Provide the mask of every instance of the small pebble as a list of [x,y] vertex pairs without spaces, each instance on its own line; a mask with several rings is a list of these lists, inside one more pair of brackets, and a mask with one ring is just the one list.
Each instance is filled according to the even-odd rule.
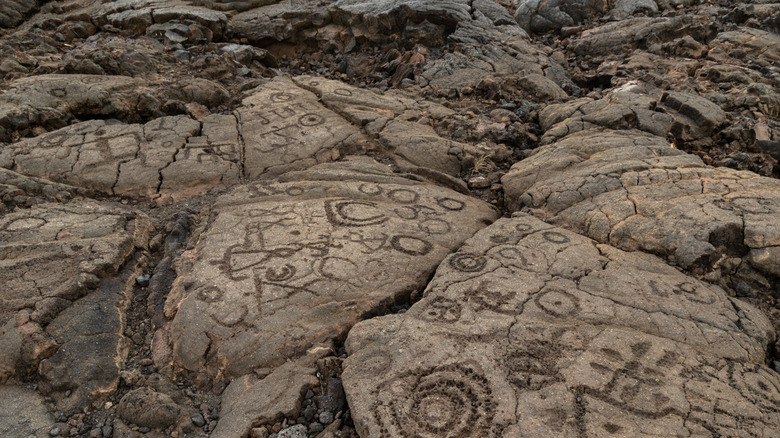
[[138,429],[139,432],[142,433],[146,434],[146,433],[150,432],[151,429],[149,427],[143,426]]
[[59,427],[55,427],[49,431],[49,435],[53,437],[56,436],[57,436],[61,433],[61,429]]
[[754,297],[755,294],[750,286],[744,281],[740,281],[735,287],[735,292],[738,297]]
[[320,413],[318,418],[319,418],[320,423],[327,424],[328,424],[332,423],[334,419],[332,413],[328,411],[324,411]]
[[206,422],[204,418],[200,413],[195,413],[197,414],[194,414],[190,417],[192,422],[195,426],[201,427],[205,425],[207,423]]
[[147,287],[149,285],[150,277],[149,275],[142,275],[136,277],[136,282],[139,286],[143,287]]
[[318,422],[314,422],[309,425],[309,431],[312,433],[317,433],[322,432],[324,429],[324,425]]
[[107,425],[102,428],[102,434],[104,438],[108,438],[112,436],[113,432],[113,428],[111,425]]

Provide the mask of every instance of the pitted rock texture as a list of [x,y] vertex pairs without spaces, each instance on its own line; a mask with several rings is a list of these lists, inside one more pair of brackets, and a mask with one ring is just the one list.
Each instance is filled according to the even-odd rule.
[[[379,165],[364,161],[361,165],[375,172],[367,174],[326,166],[296,176],[295,181],[279,183],[252,183],[218,199],[213,210],[216,216],[190,256],[191,268],[180,274],[166,305],[166,313],[173,318],[170,329],[175,365],[194,371],[236,377],[258,369],[273,367],[300,356],[313,345],[343,336],[360,319],[421,289],[438,263],[466,237],[497,218],[497,212],[486,204],[445,189],[399,178]],[[317,172],[330,173],[332,178],[320,177]]]
[[633,131],[583,131],[537,150],[535,154],[517,165],[502,179],[510,208],[516,210],[524,208],[541,218],[584,234],[596,240],[629,250],[642,250],[666,256],[682,267],[691,269],[698,267],[718,269],[724,258],[743,258],[758,270],[770,275],[780,275],[776,262],[780,248],[780,229],[776,220],[780,211],[780,182],[744,171],[706,167],[698,157],[673,149],[665,139]]
[[343,381],[360,436],[420,436],[424,437],[495,436],[583,437],[588,436],[730,435],[771,436],[780,424],[780,377],[764,365],[767,343],[776,336],[768,320],[756,308],[729,297],[722,289],[688,277],[651,255],[623,252],[524,215],[502,220],[474,235],[460,250],[443,261],[420,301],[404,314],[387,316],[360,323],[351,331],[346,344],[350,356],[344,363]]
[[42,397],[34,391],[21,386],[8,385],[0,387],[0,396],[4,402],[0,406],[0,433],[9,437],[13,436],[43,438],[50,437],[49,432],[54,426],[54,420],[46,408]]
[[778,64],[778,3],[694,2],[687,0],[293,0],[0,0],[0,382],[0,436],[283,438],[428,437],[776,436],[778,428],[778,344],[772,329],[780,330],[780,211],[780,71]]
[[[3,382],[15,374],[23,374],[38,368],[47,381],[48,391],[73,390],[82,384],[86,385],[84,397],[116,388],[122,341],[121,310],[124,293],[123,278],[113,278],[137,249],[146,246],[150,225],[148,219],[127,209],[101,205],[94,202],[74,202],[66,205],[46,204],[6,215],[0,221],[3,261],[0,274],[5,280],[0,307],[3,351],[0,378]],[[100,358],[105,355],[113,362],[113,377]],[[94,356],[92,361],[81,361],[86,353]]]

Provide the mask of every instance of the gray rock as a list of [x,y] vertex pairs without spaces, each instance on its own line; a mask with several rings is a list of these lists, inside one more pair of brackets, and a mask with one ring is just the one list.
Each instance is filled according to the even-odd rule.
[[713,265],[721,256],[746,257],[756,269],[770,275],[780,272],[775,266],[780,240],[780,228],[769,220],[780,211],[780,184],[777,180],[761,177],[753,173],[705,166],[699,158],[672,148],[665,139],[632,131],[582,131],[537,150],[535,154],[514,166],[502,179],[508,206],[515,211],[524,207],[534,214],[603,242],[628,250],[640,249],[668,257],[684,268],[719,269]]
[[[214,208],[215,220],[189,257],[195,256],[191,270],[181,271],[166,304],[166,314],[175,316],[170,328],[175,363],[185,369],[237,377],[259,367],[275,367],[302,354],[308,346],[343,335],[360,318],[424,285],[427,277],[446,253],[476,230],[498,217],[494,209],[484,203],[443,188],[399,177],[380,164],[367,159],[320,165],[298,173],[287,173],[275,183],[260,182],[241,187],[218,199]],[[221,254],[222,263],[213,263],[212,254]],[[297,231],[298,226],[305,226],[310,232]],[[246,331],[245,323],[255,328]]]
[[10,437],[29,437],[44,438],[50,436],[55,436],[60,433],[60,429],[54,426],[55,422],[48,410],[42,397],[36,392],[17,385],[0,385],[0,400],[4,400],[0,405],[0,435]]
[[117,407],[117,414],[126,422],[149,428],[165,428],[176,423],[180,412],[180,408],[168,395],[159,393],[147,387],[132,390],[122,397]]

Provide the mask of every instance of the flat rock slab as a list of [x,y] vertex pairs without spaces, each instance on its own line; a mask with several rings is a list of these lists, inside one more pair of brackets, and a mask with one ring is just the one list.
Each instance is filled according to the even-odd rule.
[[760,311],[727,295],[722,289],[686,276],[652,255],[625,252],[524,215],[501,220],[470,238],[459,251],[443,260],[422,299],[404,314],[376,318],[354,326],[346,342],[348,354],[342,376],[355,425],[362,437],[435,437],[736,436],[742,433],[752,436],[774,436],[780,426],[780,377],[764,365],[768,343],[776,337],[769,321]]
[[[4,278],[4,286],[0,292],[0,347],[0,381],[4,381],[14,374],[36,370],[41,360],[49,360],[53,390],[58,389],[56,370],[65,369],[69,374],[78,368],[73,361],[89,363],[72,348],[60,348],[63,344],[73,341],[91,349],[105,340],[111,354],[116,354],[121,330],[121,320],[118,304],[109,300],[103,283],[117,281],[114,277],[122,265],[129,260],[136,249],[146,245],[150,224],[148,219],[125,208],[88,202],[74,202],[65,205],[47,204],[8,214],[0,219],[0,251],[3,255],[0,265],[0,278]],[[77,374],[73,378],[77,380],[85,377]],[[58,319],[64,311],[66,318]]]
[[724,255],[738,265],[744,259],[764,274],[780,275],[780,185],[776,179],[762,177],[750,172],[708,167],[697,157],[672,148],[665,139],[634,131],[590,131],[576,133],[550,145],[542,147],[532,156],[516,164],[502,179],[509,208],[513,210],[524,208],[540,218],[626,250],[643,250],[665,256],[684,268],[720,269],[717,263]]
[[[218,199],[214,208],[214,219],[194,250],[188,253],[190,269],[182,269],[167,302],[166,313],[173,318],[170,329],[175,364],[185,369],[230,377],[270,368],[305,354],[310,347],[343,336],[356,322],[420,290],[441,260],[471,234],[498,218],[498,213],[487,204],[446,189],[398,177],[379,164],[364,160],[356,164],[338,163],[318,166],[309,171],[286,176],[288,182],[250,184]],[[362,173],[349,167],[364,168]]]
[[185,116],[163,117],[144,124],[109,124],[101,120],[80,123],[5,147],[0,153],[0,165],[26,175],[35,176],[111,194],[138,196],[172,195],[180,197],[201,193],[215,186],[235,184],[239,181],[240,149],[235,117],[230,115],[209,115],[199,122]]
[[5,93],[0,96],[0,126],[4,127],[6,131],[0,131],[0,140],[9,141],[15,134],[8,129],[22,130],[28,127],[41,125],[56,128],[64,126],[74,117],[83,116],[109,116],[120,117],[136,111],[138,102],[138,90],[144,85],[143,81],[124,76],[72,75],[51,74],[24,78],[14,81]]
[[463,149],[468,146],[439,136],[431,126],[417,122],[421,117],[437,121],[455,112],[441,105],[421,99],[413,99],[396,92],[390,92],[379,94],[369,90],[346,86],[342,82],[307,76],[301,76],[294,79],[297,84],[316,93],[323,104],[343,115],[354,124],[366,127],[367,134],[376,136],[394,157],[401,167],[417,166],[435,170],[456,177],[461,171],[461,161],[450,150],[456,147]]
[[263,86],[242,101],[242,106],[236,110],[241,134],[245,144],[244,168],[247,178],[255,178],[262,174],[274,176],[290,170],[301,170],[321,162],[338,158],[341,150],[360,148],[358,144],[363,138],[359,129],[337,114],[321,104],[315,94],[300,87],[289,79],[280,77]]
[[44,179],[26,176],[0,167],[0,213],[18,207],[28,207],[45,201],[67,201],[75,197],[81,197],[89,195],[90,191],[69,185],[57,183]]
[[[197,120],[182,116],[160,117],[144,124],[127,124],[97,120],[79,123],[9,145],[0,150],[0,167],[25,175],[114,195],[184,198],[203,193],[217,186],[228,187],[245,180],[276,176],[288,171],[301,170],[348,154],[365,150],[372,136],[381,142],[400,167],[423,167],[457,177],[461,170],[460,158],[450,152],[453,148],[463,150],[465,146],[439,136],[430,125],[416,122],[422,118],[440,120],[453,112],[441,105],[392,93],[378,94],[336,81],[302,76],[294,81],[280,77],[255,89],[232,114],[212,114]],[[187,84],[169,93],[198,93]],[[208,91],[208,84],[198,85],[196,80],[195,87]],[[205,95],[194,100],[210,100]]]
[[0,434],[5,437],[46,438],[50,436],[49,431],[54,428],[54,420],[46,407],[42,396],[36,392],[21,386],[13,385],[1,385],[0,390],[0,429]]

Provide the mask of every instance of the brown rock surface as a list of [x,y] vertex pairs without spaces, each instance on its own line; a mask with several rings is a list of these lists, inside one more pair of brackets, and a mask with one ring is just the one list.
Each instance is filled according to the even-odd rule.
[[764,365],[767,342],[775,338],[770,323],[756,308],[731,298],[721,289],[688,277],[653,256],[624,252],[523,215],[501,220],[477,234],[441,264],[422,299],[403,315],[392,315],[360,323],[349,334],[343,379],[360,436],[606,436],[610,434],[637,436],[717,434],[730,435],[747,432],[756,436],[771,435],[779,426],[780,378]]
[[[194,371],[238,377],[255,369],[274,367],[302,355],[313,345],[343,336],[354,323],[424,287],[427,278],[442,258],[468,236],[497,217],[496,212],[487,205],[451,191],[397,177],[379,165],[361,161],[360,166],[374,171],[367,174],[325,165],[278,183],[252,183],[218,199],[214,208],[215,218],[191,254],[191,268],[180,274],[166,305],[167,315],[174,318],[170,328],[175,365]],[[332,174],[328,178],[317,172]]]

